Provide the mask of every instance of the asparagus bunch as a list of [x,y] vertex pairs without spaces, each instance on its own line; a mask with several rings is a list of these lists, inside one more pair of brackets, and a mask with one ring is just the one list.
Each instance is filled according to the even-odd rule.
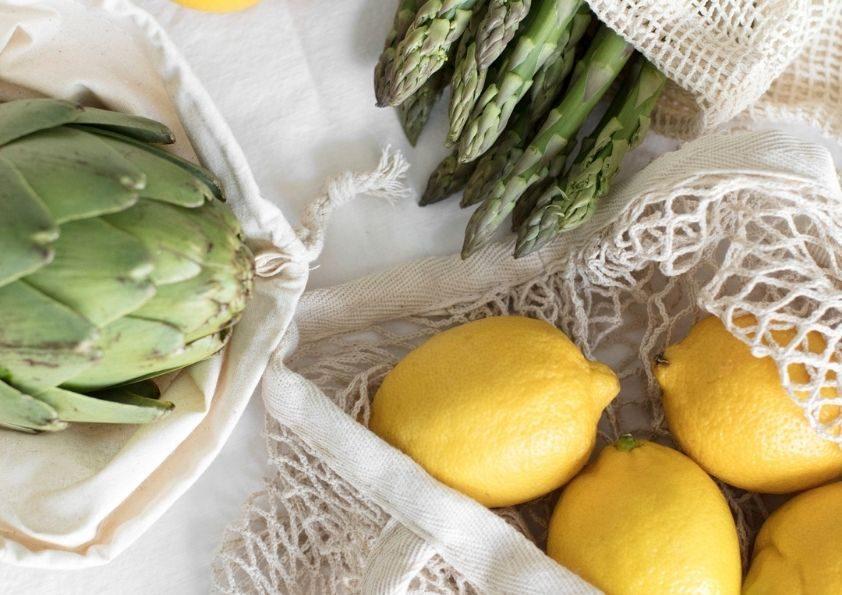
[[534,11],[510,54],[496,76],[496,80],[488,85],[479,98],[459,144],[459,159],[464,162],[472,161],[487,151],[504,130],[510,117],[518,103],[529,90],[536,74],[560,45],[564,45],[563,37],[582,0],[537,0]]
[[553,54],[535,76],[536,83],[525,106],[521,108],[520,113],[487,153],[480,158],[474,173],[465,188],[461,204],[464,208],[479,203],[491,194],[498,179],[508,174],[521,155],[530,138],[533,127],[545,118],[551,107],[551,101],[559,94],[567,77],[572,69],[576,47],[586,30],[591,20],[590,10],[583,6],[572,20],[566,35],[567,43]]
[[617,95],[594,133],[583,142],[583,148],[566,177],[549,185],[538,199],[530,214],[519,227],[515,254],[518,258],[537,250],[563,231],[573,229],[586,221],[593,214],[598,200],[607,193],[612,179],[626,153],[639,143],[648,130],[651,113],[665,85],[665,77],[650,63],[640,57],[629,75],[630,82]]
[[[451,82],[448,143],[457,149],[442,161],[430,177],[420,205],[433,204],[463,190],[461,206],[479,205],[468,223],[462,254],[465,259],[488,241],[511,212],[513,229],[518,233],[516,256],[523,256],[543,246],[560,232],[574,228],[590,218],[600,198],[607,192],[625,154],[645,136],[651,114],[666,79],[640,56],[626,68],[634,49],[618,35],[596,21],[583,0],[400,0],[394,24],[375,71],[375,92],[379,105],[396,105],[409,141],[414,145],[443,89]],[[629,73],[596,129],[582,141],[571,166],[566,167],[581,127],[624,70]]]
[[486,243],[513,208],[519,197],[531,186],[549,176],[551,163],[566,150],[587,117],[608,89],[623,67],[633,51],[633,47],[608,28],[602,26],[588,52],[575,68],[573,81],[561,101],[552,110],[541,128],[510,172],[497,182],[493,194],[486,199],[473,214],[468,224],[461,256],[465,259]]

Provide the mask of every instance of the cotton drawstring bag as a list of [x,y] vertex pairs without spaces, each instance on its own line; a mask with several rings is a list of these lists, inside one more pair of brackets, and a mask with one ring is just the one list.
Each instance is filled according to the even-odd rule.
[[[714,314],[758,356],[772,356],[784,383],[818,434],[842,444],[842,416],[823,416],[842,400],[820,398],[822,387],[838,388],[842,312],[839,179],[828,150],[777,131],[716,132],[726,122],[749,129],[756,120],[805,121],[815,124],[829,137],[840,138],[842,105],[842,4],[790,1],[759,3],[738,1],[666,3],[595,0],[589,3],[600,18],[619,31],[674,81],[654,114],[657,130],[676,137],[698,137],[617,185],[587,224],[526,259],[511,260],[511,243],[492,244],[465,263],[456,256],[426,259],[337,286],[309,291],[302,296],[293,324],[273,356],[260,388],[267,409],[266,434],[270,472],[265,489],[249,497],[241,516],[227,531],[214,566],[215,587],[225,593],[477,593],[593,593],[598,591],[542,554],[548,518],[558,493],[519,506],[491,511],[431,478],[418,465],[367,430],[371,399],[385,375],[407,352],[441,330],[488,315],[520,314],[548,321],[565,331],[589,357],[610,363],[622,380],[622,394],[605,412],[598,431],[601,445],[626,432],[671,443],[650,365],[660,351],[681,338],[695,321]],[[768,511],[765,498],[722,485],[736,519],[745,561],[753,535]],[[344,202],[330,184],[316,211],[324,223],[330,210]],[[806,350],[805,337],[810,330],[822,334],[828,348],[819,355]],[[398,155],[387,155],[378,170],[391,178],[402,169]],[[796,328],[795,338],[785,346],[770,340],[772,329]],[[791,364],[804,364],[810,379],[798,385],[786,373]],[[746,312],[755,315],[756,325],[737,327],[733,321]]]
[[177,404],[172,414],[153,424],[142,426],[77,424],[60,433],[33,436],[0,430],[0,562],[33,566],[78,568],[107,562],[127,547],[194,482],[217,454],[242,413],[287,325],[307,279],[306,250],[277,208],[261,196],[239,146],[205,92],[165,34],[147,14],[125,1],[15,0],[0,7],[0,97],[5,100],[36,96],[58,97],[151,117],[169,125],[179,142],[172,149],[187,159],[199,160],[221,178],[227,198],[257,256],[258,279],[247,309],[224,352],[164,380],[164,398]]

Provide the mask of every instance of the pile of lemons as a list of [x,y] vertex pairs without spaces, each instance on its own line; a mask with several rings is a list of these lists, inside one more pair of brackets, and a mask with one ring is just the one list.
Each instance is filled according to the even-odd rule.
[[[408,354],[387,376],[373,399],[370,429],[411,457],[438,480],[493,508],[526,502],[564,486],[550,522],[547,554],[610,595],[686,593],[811,595],[842,594],[842,481],[817,487],[842,477],[842,448],[819,437],[781,385],[775,364],[770,358],[757,358],[715,318],[702,319],[682,342],[667,349],[654,364],[671,433],[684,452],[628,436],[605,448],[590,462],[601,412],[619,394],[620,382],[608,366],[588,360],[566,335],[548,323],[518,316],[485,318],[444,331]],[[751,568],[743,582],[737,530],[726,500],[711,476],[744,490],[773,494],[809,490],[789,501],[768,519],[756,540]],[[806,377],[805,369],[788,370],[795,381]],[[818,339],[810,346],[819,352],[825,348]],[[792,336],[782,332],[775,340],[788,341]]]

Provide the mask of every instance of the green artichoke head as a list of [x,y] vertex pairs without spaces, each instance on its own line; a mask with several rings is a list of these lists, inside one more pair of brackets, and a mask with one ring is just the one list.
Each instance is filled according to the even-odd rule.
[[70,422],[145,423],[166,414],[174,405],[159,400],[156,386],[147,379],[198,362],[221,350],[243,310],[253,284],[253,257],[242,239],[239,224],[223,201],[219,184],[211,173],[155,146],[174,142],[170,129],[155,121],[52,99],[36,99],[0,103],[0,426],[27,431],[60,430]]

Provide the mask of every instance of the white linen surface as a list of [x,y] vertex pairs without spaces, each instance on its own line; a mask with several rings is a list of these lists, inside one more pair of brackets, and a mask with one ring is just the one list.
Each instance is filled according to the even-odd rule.
[[[142,0],[137,3],[155,15],[185,55],[227,121],[245,153],[264,196],[276,199],[289,220],[295,221],[302,207],[317,193],[326,177],[346,169],[369,169],[376,161],[382,145],[390,143],[405,152],[411,163],[410,182],[415,191],[421,191],[430,170],[446,152],[441,145],[445,127],[442,105],[415,150],[408,146],[391,111],[375,109],[370,73],[392,19],[394,0],[267,0],[243,13],[224,15],[204,14],[179,7],[166,0]],[[211,554],[221,535],[221,528],[235,516],[237,506],[257,485],[262,472],[258,406],[252,402],[251,411],[206,474],[133,546],[109,566],[72,572],[23,569],[0,565],[0,583],[8,593],[106,593],[116,591],[131,593],[204,593],[208,591]],[[458,249],[467,215],[453,201],[420,209],[409,201],[394,206],[364,199],[335,213],[324,252],[311,276],[311,287],[331,285],[423,256],[450,254]],[[663,139],[651,138],[626,161],[627,170],[634,169],[673,145]],[[793,130],[812,140],[820,140],[816,133],[804,128]],[[842,163],[839,147],[831,146],[838,163]]]

